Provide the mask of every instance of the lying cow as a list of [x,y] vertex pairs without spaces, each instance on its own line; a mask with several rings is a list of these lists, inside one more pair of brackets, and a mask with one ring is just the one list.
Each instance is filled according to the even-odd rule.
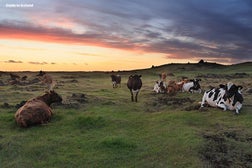
[[42,83],[45,84],[48,90],[48,91],[52,91],[56,84],[56,80],[55,82],[52,77],[44,72],[42,71],[40,71],[38,75],[35,76],[38,76]]
[[182,88],[184,84],[184,81],[176,82],[172,80],[168,82],[167,91],[167,93],[173,95],[178,92],[183,90],[182,89]]
[[201,87],[199,83],[201,80],[202,79],[193,79],[188,82],[183,84],[182,91],[185,92],[191,92],[189,93],[197,92],[201,93]]
[[[142,86],[142,84],[141,75],[136,75],[136,74],[134,75],[130,75],[127,83],[127,86],[130,91],[131,95],[131,97],[132,103],[135,99],[135,102],[137,102],[137,97],[140,90]],[[134,99],[134,94],[135,94],[135,98]]]
[[111,75],[112,83],[113,88],[115,88],[119,85],[121,88],[121,76],[119,75]]
[[222,108],[224,111],[228,109],[229,110],[235,110],[237,115],[238,114],[239,114],[240,109],[242,108],[243,98],[242,94],[241,93],[242,86],[237,86],[234,84],[230,82],[226,84],[228,85],[223,85],[221,84],[219,88],[214,88],[209,90],[204,93],[201,104],[201,108],[203,108],[205,104],[209,105],[209,106]]
[[62,100],[61,96],[59,96],[56,92],[52,91],[51,91],[41,96],[39,96],[30,100],[27,101],[23,106],[19,108],[15,114],[15,119],[17,124],[21,127],[28,127],[34,125],[48,123],[46,122],[50,121],[52,115],[52,111],[50,107],[49,106],[53,103],[57,102],[61,102]]
[[153,91],[157,93],[165,93],[166,91],[166,85],[164,81],[159,81],[161,80],[157,81],[156,82],[154,86]]

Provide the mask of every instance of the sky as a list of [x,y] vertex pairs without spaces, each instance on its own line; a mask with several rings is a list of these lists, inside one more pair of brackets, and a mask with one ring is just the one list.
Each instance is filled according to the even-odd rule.
[[40,70],[49,71],[101,71],[141,69],[171,63],[196,63],[202,59],[208,62],[214,62],[224,64],[234,64],[243,62],[252,61],[252,0],[246,0],[64,0],[0,0],[0,71],[36,71]]

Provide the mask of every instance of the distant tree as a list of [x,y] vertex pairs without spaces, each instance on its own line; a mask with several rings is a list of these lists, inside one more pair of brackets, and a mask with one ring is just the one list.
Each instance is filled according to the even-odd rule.
[[202,59],[197,63],[202,64],[206,62]]

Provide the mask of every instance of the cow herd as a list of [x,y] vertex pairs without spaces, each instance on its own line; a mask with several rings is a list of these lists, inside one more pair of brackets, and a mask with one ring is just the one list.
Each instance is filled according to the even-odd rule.
[[[31,125],[42,124],[47,123],[50,119],[52,115],[52,110],[49,106],[53,103],[61,102],[62,100],[61,96],[56,93],[53,89],[56,83],[51,76],[41,71],[37,75],[43,84],[44,83],[47,87],[47,92],[42,96],[37,97],[27,101],[23,106],[19,108],[15,114],[15,119],[17,124],[22,127],[27,127]],[[233,84],[231,81],[226,84],[221,84],[216,88],[212,88],[209,90],[204,92],[201,103],[201,109],[207,106],[218,107],[224,110],[234,110],[235,114],[239,114],[242,107],[243,99],[241,92],[242,86]],[[190,79],[184,78],[178,82],[172,80],[166,83],[166,73],[159,74],[160,79],[154,83],[153,91],[157,93],[165,93],[174,95],[178,92],[201,93],[202,91],[200,84],[201,79]],[[138,102],[138,95],[142,85],[141,75],[135,74],[128,77],[127,86],[130,92],[132,102]],[[114,88],[121,87],[121,75],[110,75],[112,82],[112,87]],[[11,80],[17,80],[18,76],[11,74]]]
[[[235,114],[239,114],[242,107],[243,99],[241,92],[242,86],[233,84],[231,81],[226,84],[221,84],[216,88],[212,88],[209,90],[205,91],[202,98],[201,105],[200,109],[204,108],[205,106],[218,107],[224,110],[235,110]],[[172,80],[166,83],[166,79],[167,75],[164,73],[159,74],[160,79],[155,82],[154,86],[153,91],[157,93],[166,93],[171,95],[175,95],[178,92],[201,93],[202,91],[200,84],[201,79],[192,79],[184,78],[178,82]],[[137,102],[137,96],[142,86],[141,75],[135,75],[130,75],[128,79],[127,86],[130,91],[131,95],[131,101]],[[117,83],[114,76],[113,78],[111,74],[113,87]],[[120,79],[120,84],[121,80],[120,75],[115,76]]]

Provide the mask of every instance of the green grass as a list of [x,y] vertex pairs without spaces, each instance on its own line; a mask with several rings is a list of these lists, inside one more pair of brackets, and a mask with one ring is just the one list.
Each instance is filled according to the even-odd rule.
[[[14,115],[16,111],[15,105],[20,102],[42,94],[44,89],[42,85],[20,86],[1,86],[0,100],[9,104],[9,108],[4,107],[0,104],[0,168],[27,167],[106,167],[145,167],[218,167],[217,163],[223,167],[251,167],[251,159],[252,131],[251,94],[244,92],[245,100],[241,115],[237,116],[232,112],[208,107],[206,111],[200,111],[192,107],[197,106],[201,100],[202,94],[179,93],[173,97],[166,95],[155,95],[152,91],[155,80],[158,80],[158,72],[173,72],[175,76],[168,76],[168,80],[176,80],[183,76],[196,77],[199,73],[215,73],[232,74],[237,71],[251,74],[251,68],[245,66],[229,67],[221,67],[213,69],[183,64],[166,66],[139,71],[142,75],[143,85],[139,95],[139,103],[131,102],[129,92],[126,86],[128,75],[132,72],[122,72],[122,87],[113,89],[110,80],[110,74],[101,72],[85,73],[78,72],[74,73],[51,73],[60,84],[55,90],[66,99],[74,93],[85,93],[88,102],[81,104],[77,108],[61,106],[55,106],[53,110],[54,114],[52,120],[48,124],[26,128],[20,128],[15,124]],[[203,78],[202,83],[202,88],[207,89],[209,85],[217,85],[221,82],[226,82],[230,79],[213,79]],[[233,79],[234,83],[242,84],[246,89],[251,87],[251,75],[247,78],[239,78]],[[182,99],[191,101],[180,104],[175,102]],[[78,82],[72,84],[68,81],[76,78]],[[7,75],[2,75],[3,81],[9,80]],[[223,145],[227,151],[218,151]],[[30,91],[27,87],[35,88],[35,91]],[[163,103],[157,101],[161,99],[169,103]],[[183,71],[180,67],[185,67],[188,71]],[[29,78],[34,77],[34,73],[30,73]],[[222,69],[233,70],[228,72]],[[212,161],[206,159],[207,155]]]

